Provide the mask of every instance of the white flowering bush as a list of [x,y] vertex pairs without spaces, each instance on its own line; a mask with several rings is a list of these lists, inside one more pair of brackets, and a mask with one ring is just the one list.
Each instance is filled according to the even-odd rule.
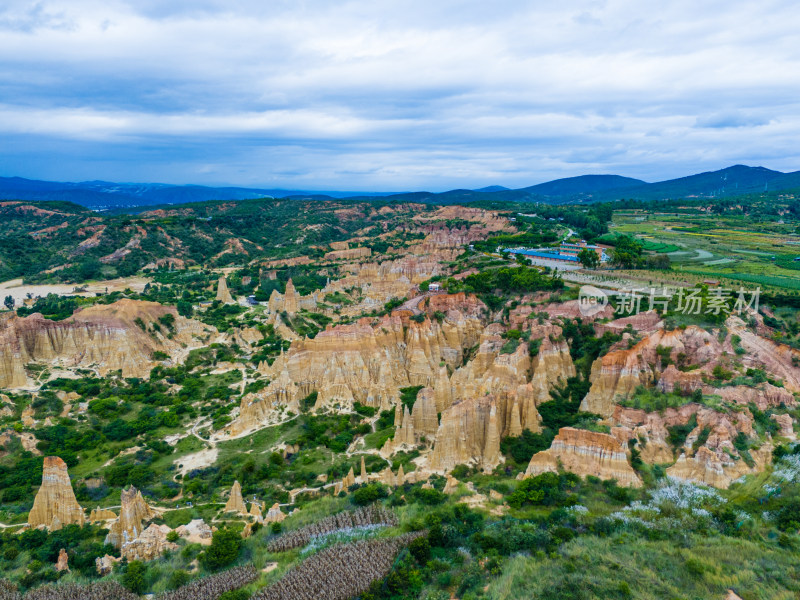
[[783,482],[787,482],[796,483],[800,482],[800,455],[792,454],[783,457],[777,464],[773,472],[773,479]]
[[580,505],[573,505],[565,509],[568,513],[576,515],[583,515],[588,514],[589,510],[586,506]]
[[[668,477],[649,493],[650,497],[647,502],[637,501],[612,514],[611,518],[622,524],[650,529],[691,531],[707,528],[714,524],[713,510],[722,508],[727,502],[715,489]],[[746,519],[747,515],[742,514],[741,518]]]

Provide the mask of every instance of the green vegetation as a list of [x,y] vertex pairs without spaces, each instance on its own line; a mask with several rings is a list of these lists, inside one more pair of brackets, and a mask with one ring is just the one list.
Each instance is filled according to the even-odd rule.
[[[313,339],[330,324],[355,323],[379,328],[383,318],[418,293],[410,284],[406,297],[380,296],[380,286],[355,280],[358,265],[323,258],[334,241],[372,248],[375,263],[386,260],[390,248],[406,248],[445,228],[472,227],[465,218],[438,217],[434,207],[388,201],[319,203],[275,200],[184,205],[135,215],[89,213],[68,204],[49,204],[54,215],[4,205],[0,212],[9,224],[0,235],[0,275],[53,284],[145,273],[148,283],[91,297],[50,295],[17,308],[20,317],[39,312],[56,322],[87,306],[129,298],[175,306],[178,314],[134,321],[136,337],[178,339],[182,316],[205,323],[191,332],[200,348],[148,349],[157,365],[142,380],[58,363],[23,366],[38,388],[14,390],[0,420],[0,523],[0,571],[24,591],[44,584],[98,581],[95,558],[120,552],[103,544],[107,531],[98,525],[19,533],[41,479],[43,455],[58,455],[66,461],[78,501],[85,507],[119,507],[121,488],[134,484],[160,511],[156,522],[174,528],[200,518],[217,528],[208,547],[169,534],[177,549],[152,562],[122,561],[106,578],[134,592],[160,594],[176,589],[199,600],[202,577],[242,576],[234,584],[215,587],[214,599],[245,600],[285,577],[367,547],[389,561],[368,580],[351,582],[360,599],[519,598],[721,598],[732,588],[744,598],[792,597],[799,592],[796,553],[800,545],[800,444],[776,445],[773,464],[718,491],[668,479],[665,465],[646,464],[648,437],[632,438],[628,444],[630,463],[645,483],[641,489],[621,488],[615,481],[558,472],[517,480],[535,453],[547,449],[563,426],[608,433],[613,423],[579,409],[589,390],[592,365],[614,345],[632,347],[642,336],[632,329],[596,335],[607,322],[546,315],[549,303],[577,298],[576,274],[511,263],[495,253],[498,246],[554,246],[571,233],[611,247],[612,265],[598,265],[594,251],[580,255],[591,282],[605,278],[639,285],[688,283],[681,293],[696,295],[700,316],[665,311],[668,330],[696,323],[726,346],[722,359],[699,371],[703,383],[712,387],[785,385],[777,376],[747,360],[748,339],[724,322],[734,300],[726,298],[719,313],[712,312],[719,289],[747,281],[764,283],[767,307],[745,319],[765,337],[800,348],[800,297],[794,288],[798,268],[792,257],[800,206],[794,198],[752,196],[730,203],[672,202],[649,205],[628,201],[567,206],[480,203],[516,220],[438,263],[418,289],[425,293],[435,281],[446,291],[476,294],[488,308],[469,306],[484,327],[491,324],[493,352],[536,355],[547,341],[568,349],[577,373],[551,388],[549,401],[537,402],[541,428],[499,441],[504,461],[489,474],[473,461],[451,471],[462,484],[446,493],[444,476],[394,487],[375,475],[387,468],[418,474],[431,441],[385,457],[377,452],[395,433],[395,409],[352,389],[359,401],[328,407],[318,381],[297,381],[297,388],[276,390],[276,371],[263,368],[291,348],[287,337]],[[732,423],[752,423],[753,435],[736,433],[727,449],[730,460],[760,467],[766,439],[785,443],[774,415],[800,416],[795,406],[735,405],[701,391],[664,393],[650,385],[637,388],[621,405],[657,413],[695,403],[727,414]],[[480,328],[453,320],[448,297],[420,305],[419,314],[386,319],[399,332],[437,331],[429,368],[445,368],[456,383],[476,356],[485,359]],[[291,393],[299,405],[279,409],[273,425],[231,438],[221,434],[249,393],[271,400]],[[252,536],[242,539],[243,519],[222,510],[235,480],[246,498],[280,504],[286,521],[252,527]],[[685,425],[667,426],[666,440],[676,457],[714,441],[714,429],[692,414]],[[353,282],[304,302],[297,311],[276,313],[266,304],[274,292],[284,295],[290,279],[301,296],[320,291],[328,281]],[[702,368],[662,341],[650,366],[657,373],[672,365],[685,374]],[[362,459],[370,479],[331,493],[350,469],[359,475]],[[371,385],[392,353],[363,358]],[[399,388],[400,408],[411,410],[423,385]],[[226,305],[214,299],[221,272],[238,302]],[[424,382],[431,372],[406,368],[395,381]],[[300,340],[286,358],[291,378],[298,371],[296,349],[320,344]],[[70,573],[57,573],[53,566],[62,546],[69,554]],[[399,360],[416,365],[418,349],[400,347]],[[23,409],[37,421],[35,427],[22,425]],[[130,243],[131,252],[121,258],[107,258]],[[390,265],[410,279],[406,264]],[[96,245],[74,246],[96,235]],[[369,510],[386,518],[361,519]],[[451,348],[454,337],[470,348]]]

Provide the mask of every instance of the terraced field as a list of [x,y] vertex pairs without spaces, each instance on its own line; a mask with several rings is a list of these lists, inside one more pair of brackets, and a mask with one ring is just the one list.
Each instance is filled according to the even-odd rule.
[[684,280],[688,274],[706,278],[730,280],[732,284],[755,284],[763,287],[787,290],[800,290],[800,236],[793,225],[776,222],[757,222],[742,216],[732,217],[701,213],[661,212],[648,213],[642,210],[615,211],[611,230],[612,234],[626,234],[635,236],[642,241],[646,250],[669,254],[673,267],[674,273]]

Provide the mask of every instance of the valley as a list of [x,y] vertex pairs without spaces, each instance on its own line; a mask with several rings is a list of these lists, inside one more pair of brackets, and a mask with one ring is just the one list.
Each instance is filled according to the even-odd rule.
[[[0,296],[7,301],[0,317],[0,599],[65,597],[181,599],[376,598],[791,598],[799,592],[800,504],[800,316],[800,202],[791,193],[769,192],[720,199],[642,200],[554,205],[489,198],[466,204],[417,203],[410,199],[262,199],[193,203],[127,213],[97,213],[67,202],[2,201],[0,241]],[[603,245],[609,261],[560,268],[509,255],[506,248],[560,248],[562,242]],[[581,299],[586,285],[599,287],[610,302],[588,313]],[[657,304],[647,297],[651,288],[668,289],[674,302]],[[623,309],[634,289],[644,301]],[[736,302],[740,287],[750,303]]]

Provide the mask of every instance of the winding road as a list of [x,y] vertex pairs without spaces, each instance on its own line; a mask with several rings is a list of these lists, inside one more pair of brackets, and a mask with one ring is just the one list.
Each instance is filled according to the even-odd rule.
[[415,315],[422,314],[423,311],[419,308],[419,305],[423,300],[432,296],[446,294],[445,290],[438,290],[436,291],[432,291],[426,292],[407,301],[395,309],[396,311],[405,310],[410,311]]

